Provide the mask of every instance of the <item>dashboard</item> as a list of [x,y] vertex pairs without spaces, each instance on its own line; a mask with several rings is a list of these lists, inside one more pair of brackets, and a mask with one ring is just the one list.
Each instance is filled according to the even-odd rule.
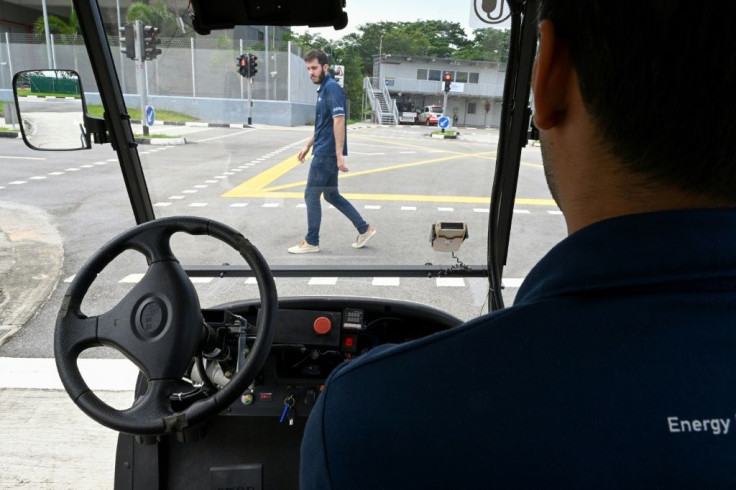
[[[278,417],[280,422],[293,425],[295,418],[308,416],[328,376],[337,366],[369,351],[379,345],[390,343],[403,343],[460,325],[461,320],[440,310],[411,302],[361,297],[300,297],[296,298],[280,298],[273,344],[265,365],[250,388],[222,414],[228,416],[253,416]],[[248,324],[247,334],[230,335],[229,343],[231,351],[245,354],[255,335],[254,329],[259,313],[259,301],[238,302],[203,311],[205,320],[211,326],[238,332],[238,324]],[[211,360],[206,370],[209,377],[225,382],[238,369],[231,355],[229,360],[215,364]]]

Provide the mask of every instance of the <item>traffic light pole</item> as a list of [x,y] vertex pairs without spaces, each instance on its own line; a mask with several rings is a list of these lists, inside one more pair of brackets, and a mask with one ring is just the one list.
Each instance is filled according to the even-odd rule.
[[252,100],[252,88],[253,80],[252,78],[248,78],[247,86],[248,98],[248,111],[247,124],[250,125],[252,124],[252,109],[253,105]]
[[136,49],[136,65],[137,83],[140,95],[140,102],[141,122],[144,136],[149,136],[149,129],[146,122],[145,112],[147,105],[147,84],[145,78],[145,51],[143,37],[143,22],[140,20],[135,20],[135,27]]

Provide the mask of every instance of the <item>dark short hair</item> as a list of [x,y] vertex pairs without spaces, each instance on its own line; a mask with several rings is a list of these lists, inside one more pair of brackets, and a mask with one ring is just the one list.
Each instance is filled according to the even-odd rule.
[[660,183],[726,203],[736,204],[736,160],[733,143],[736,132],[736,51],[727,39],[736,15],[736,1],[692,2],[680,0],[541,0],[539,17],[552,20],[558,36],[569,44],[572,62],[577,72],[583,101],[598,130],[602,147],[623,162],[628,168]]
[[313,49],[307,53],[304,57],[304,61],[307,62],[317,59],[321,67],[328,64],[328,59],[326,54],[322,51],[317,49]]

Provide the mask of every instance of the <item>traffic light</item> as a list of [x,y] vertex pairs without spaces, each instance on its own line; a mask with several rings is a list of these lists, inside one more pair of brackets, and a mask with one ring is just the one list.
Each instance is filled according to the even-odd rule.
[[157,47],[161,41],[157,38],[158,28],[151,26],[144,26],[143,31],[143,51],[145,60],[153,60],[163,52]]
[[242,77],[248,77],[248,58],[245,54],[241,54],[237,59],[236,57],[238,72]]
[[125,54],[128,58],[133,60],[136,58],[135,47],[135,43],[134,26],[131,24],[127,24],[119,28],[120,34],[120,48],[121,52]]
[[451,73],[447,71],[444,75],[444,92],[448,93],[449,92],[451,87],[451,83],[453,82],[453,77]]
[[249,77],[253,77],[256,75],[257,71],[257,58],[254,54],[249,54],[248,64],[249,66]]

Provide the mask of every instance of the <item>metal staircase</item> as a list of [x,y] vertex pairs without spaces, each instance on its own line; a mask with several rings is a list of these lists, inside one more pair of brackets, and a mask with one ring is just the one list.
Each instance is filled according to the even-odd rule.
[[397,125],[399,120],[398,115],[398,111],[395,102],[391,99],[387,89],[384,87],[381,89],[373,87],[369,78],[365,76],[364,81],[364,90],[370,102],[374,121],[382,125]]

